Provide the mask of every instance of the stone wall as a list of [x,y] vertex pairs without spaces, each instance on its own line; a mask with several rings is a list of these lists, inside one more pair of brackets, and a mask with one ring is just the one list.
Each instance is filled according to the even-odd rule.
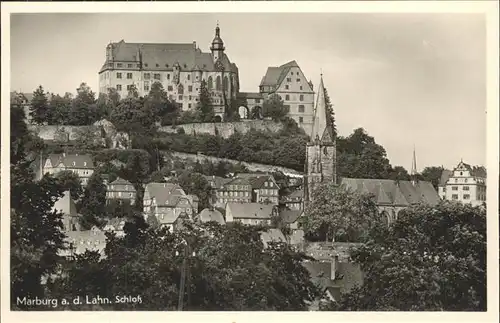
[[237,132],[244,133],[248,132],[250,129],[254,129],[263,131],[268,130],[272,132],[276,132],[282,129],[283,127],[282,123],[277,123],[271,120],[246,120],[246,121],[218,123],[195,123],[172,126],[159,127],[159,131],[170,133],[176,133],[180,127],[189,135],[198,134],[207,134],[216,135],[216,132],[224,138],[228,138],[237,131]]
[[187,159],[202,162],[207,159],[213,163],[217,163],[221,161],[227,162],[233,164],[239,164],[243,165],[248,168],[249,171],[256,172],[269,172],[280,171],[287,175],[296,176],[300,176],[303,174],[295,170],[279,166],[260,164],[256,163],[242,162],[235,160],[228,159],[208,156],[201,154],[191,154],[179,152],[168,152],[175,157],[182,159]]

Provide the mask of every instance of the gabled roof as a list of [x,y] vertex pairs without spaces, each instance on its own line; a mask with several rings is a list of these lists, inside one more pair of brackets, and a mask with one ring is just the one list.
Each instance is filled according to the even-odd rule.
[[441,173],[441,177],[439,181],[439,186],[446,186],[446,182],[448,182],[448,178],[449,180],[452,174],[453,176],[453,171],[452,171],[448,169],[443,169],[443,172]]
[[204,175],[204,177],[209,183],[213,183],[214,184],[213,187],[217,189],[222,188],[224,184],[228,183],[228,182],[232,181],[232,178],[225,178],[217,176],[210,176]]
[[303,212],[304,211],[296,210],[291,210],[285,209],[280,212],[280,215],[285,223],[290,224],[295,223],[299,218]]
[[206,208],[202,210],[198,216],[199,221],[203,223],[212,222],[216,222],[222,225],[225,224],[224,218],[222,214],[217,210],[213,209],[213,210]]
[[270,219],[273,212],[274,206],[272,205],[257,203],[226,203],[226,209],[230,211],[234,219]]
[[273,86],[277,88],[283,81],[288,73],[292,67],[300,68],[296,61],[294,60],[289,62],[278,67],[268,67],[266,73],[261,81],[260,86]]
[[67,168],[93,169],[94,167],[93,161],[90,155],[84,154],[68,154],[62,153],[64,154],[50,154],[48,158],[50,160],[52,167],[56,167],[61,163]]
[[150,198],[161,198],[171,194],[176,195],[186,195],[184,191],[178,184],[170,183],[158,183],[154,182],[152,183],[148,183],[145,187],[145,193],[148,192]]
[[280,229],[272,228],[265,231],[261,232],[261,240],[263,243],[265,248],[267,248],[270,242],[280,242],[285,243],[287,242],[286,238]]
[[[107,191],[126,191],[135,192],[136,190],[131,182],[121,178],[117,178],[116,180],[112,182],[107,184]],[[121,189],[119,189],[115,187],[110,187],[116,185],[122,186],[119,188]],[[125,187],[126,185],[126,189]]]
[[350,189],[363,193],[369,193],[373,195],[377,204],[381,205],[404,206],[408,206],[412,204],[423,202],[432,205],[439,203],[440,199],[436,191],[430,182],[422,181],[416,182],[414,186],[410,181],[397,181],[382,179],[365,179],[343,178],[342,179],[341,183]]

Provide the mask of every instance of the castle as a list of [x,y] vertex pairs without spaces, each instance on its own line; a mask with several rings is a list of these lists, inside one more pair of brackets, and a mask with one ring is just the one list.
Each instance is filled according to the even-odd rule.
[[162,84],[170,99],[176,101],[183,110],[194,109],[200,98],[200,88],[202,81],[205,81],[216,116],[219,121],[223,119],[226,108],[236,96],[239,91],[239,78],[237,65],[231,62],[225,52],[224,43],[220,36],[220,29],[217,25],[209,53],[202,52],[195,42],[178,44],[128,43],[123,40],[117,43],[110,43],[106,48],[106,60],[99,72],[99,92],[107,93],[108,89],[113,88],[124,98],[134,85],[141,97],[148,94],[154,82],[158,82]]

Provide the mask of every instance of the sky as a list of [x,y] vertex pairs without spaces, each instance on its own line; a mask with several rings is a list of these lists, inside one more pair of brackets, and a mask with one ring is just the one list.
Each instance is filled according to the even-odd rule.
[[347,136],[361,126],[383,146],[392,165],[401,165],[410,171],[415,146],[418,171],[427,166],[455,167],[461,159],[471,165],[485,165],[486,159],[486,26],[482,14],[340,13],[127,13],[45,13],[41,14],[11,14],[11,90],[31,92],[39,85],[54,93],[75,92],[80,82],[85,82],[98,92],[98,72],[105,60],[105,47],[110,42],[119,42],[190,43],[196,41],[201,50],[208,52],[218,20],[228,56],[239,67],[240,90],[256,92],[268,66],[278,66],[295,59],[306,77],[318,86],[321,73],[335,110],[337,128],[340,135]]

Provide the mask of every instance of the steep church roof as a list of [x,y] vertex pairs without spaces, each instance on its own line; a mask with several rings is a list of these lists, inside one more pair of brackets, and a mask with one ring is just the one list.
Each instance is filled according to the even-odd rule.
[[314,117],[312,130],[311,137],[311,142],[319,138],[323,142],[333,142],[334,137],[334,133],[333,126],[330,121],[331,117],[327,107],[325,95],[325,91],[322,76],[321,78],[317,95],[316,106],[314,112]]

